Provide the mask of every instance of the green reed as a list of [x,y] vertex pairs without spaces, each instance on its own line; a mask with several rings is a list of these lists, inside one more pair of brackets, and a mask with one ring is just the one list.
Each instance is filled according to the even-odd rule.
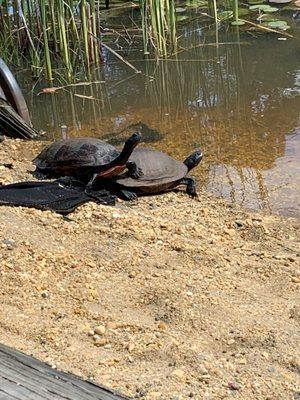
[[239,13],[238,4],[238,0],[232,0],[233,15],[234,17],[235,22],[237,22],[239,19]]
[[144,54],[149,54],[149,45],[151,44],[155,52],[158,57],[166,57],[171,54],[176,50],[177,42],[174,0],[140,0],[140,6],[142,21],[142,27],[144,46]]
[[67,82],[73,80],[80,67],[84,66],[85,71],[89,71],[91,63],[98,64],[101,60],[99,41],[100,31],[99,4],[94,0],[3,0],[0,3],[0,54],[8,63],[19,64],[27,61],[30,65],[35,76],[45,75],[48,80],[52,80],[57,69]]

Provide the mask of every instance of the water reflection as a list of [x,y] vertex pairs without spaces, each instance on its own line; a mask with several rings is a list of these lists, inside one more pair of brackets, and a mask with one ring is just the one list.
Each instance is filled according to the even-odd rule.
[[[63,123],[67,124],[72,135],[83,135],[104,136],[119,142],[135,129],[137,123],[141,121],[153,130],[153,146],[160,148],[177,157],[182,159],[196,147],[203,148],[206,156],[203,165],[196,171],[199,180],[206,189],[250,208],[276,212],[289,215],[300,215],[299,174],[300,137],[299,132],[299,88],[300,82],[298,41],[290,40],[283,42],[272,36],[265,36],[254,40],[247,36],[240,38],[235,35],[223,35],[218,41],[231,43],[217,47],[208,41],[214,39],[206,36],[196,27],[186,31],[184,47],[195,47],[188,51],[181,51],[174,60],[155,62],[141,60],[141,52],[132,53],[134,66],[141,70],[143,74],[133,74],[132,70],[108,54],[106,63],[101,70],[95,71],[93,79],[104,83],[61,90],[53,94],[28,95],[35,125],[47,131],[50,138],[59,136],[59,126]],[[151,130],[147,137],[151,139]]]

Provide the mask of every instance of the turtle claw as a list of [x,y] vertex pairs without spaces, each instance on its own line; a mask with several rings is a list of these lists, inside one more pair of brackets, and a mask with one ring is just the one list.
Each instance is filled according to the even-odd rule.
[[136,179],[141,178],[139,177],[143,176],[143,172],[141,168],[137,166],[135,162],[127,162],[126,166],[128,170],[129,174],[131,178]]
[[125,189],[121,190],[120,191],[119,193],[121,198],[123,198],[123,199],[128,201],[137,199],[137,197],[138,197],[136,193],[128,190],[123,190]]
[[138,167],[137,167],[135,171],[133,172],[131,172],[131,177],[135,179],[137,179],[143,176],[144,175],[142,169]]

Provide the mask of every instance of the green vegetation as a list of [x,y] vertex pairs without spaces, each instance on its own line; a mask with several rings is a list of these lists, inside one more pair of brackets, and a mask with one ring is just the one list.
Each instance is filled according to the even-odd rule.
[[[79,74],[89,80],[91,67],[100,64],[102,57],[101,51],[100,14],[100,2],[95,0],[0,0],[0,53],[2,58],[10,64],[19,65],[29,64],[35,77],[44,76],[50,81],[58,77],[63,81],[70,82],[75,81]],[[268,4],[263,0],[251,0],[242,3],[237,0],[175,0],[137,0],[131,3],[120,0],[113,0],[112,5],[112,10],[101,10],[106,29],[110,27],[110,17],[116,9],[128,15],[128,8],[138,9],[140,14],[135,14],[134,28],[141,32],[134,36],[143,40],[143,51],[145,56],[152,55],[158,59],[168,57],[178,53],[178,30],[192,19],[208,18],[210,23],[206,24],[215,34],[215,43],[218,44],[218,31],[221,23],[226,23],[238,27],[243,25],[266,32],[284,31],[290,28],[286,21],[276,18],[276,13],[279,9]],[[122,37],[118,30],[122,31],[124,25],[111,29],[110,40],[114,35]],[[117,55],[108,45],[102,45]]]
[[177,44],[175,10],[174,0],[140,0],[140,5],[142,20],[142,25],[144,45],[144,54],[149,54],[148,46],[150,40],[158,57],[166,57],[174,52]]

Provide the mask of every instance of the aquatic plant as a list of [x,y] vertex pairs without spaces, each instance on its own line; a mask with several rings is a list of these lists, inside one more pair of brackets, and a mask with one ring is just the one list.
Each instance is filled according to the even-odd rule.
[[177,46],[176,23],[174,0],[140,0],[140,6],[142,21],[142,25],[144,48],[144,54],[149,54],[149,43],[151,43],[158,57],[166,57],[174,52]]
[[44,73],[48,80],[53,80],[53,72],[58,72],[67,81],[73,80],[77,70],[83,65],[88,74],[91,63],[98,64],[101,59],[100,42],[99,3],[94,0],[17,0],[13,1],[3,0],[0,4],[0,52],[2,57],[10,63],[19,64],[24,61],[29,63],[33,72],[33,75],[37,77]]

